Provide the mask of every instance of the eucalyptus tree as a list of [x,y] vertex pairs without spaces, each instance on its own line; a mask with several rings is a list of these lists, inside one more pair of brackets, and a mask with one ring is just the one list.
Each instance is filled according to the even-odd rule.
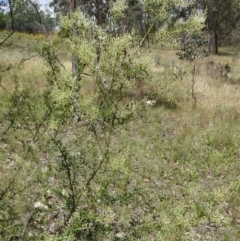
[[5,5],[6,9],[5,13],[6,23],[8,29],[13,29],[16,31],[21,32],[25,32],[34,34],[39,32],[41,31],[41,27],[39,24],[39,17],[41,18],[41,22],[43,23],[45,27],[48,31],[52,31],[54,29],[55,25],[55,21],[53,17],[51,16],[51,12],[41,10],[39,5],[38,2],[25,0],[8,0],[10,1],[5,1]]
[[208,30],[208,31],[212,32],[214,39],[214,46],[215,48],[213,52],[218,53],[219,42],[220,43],[224,43],[224,42],[235,28],[236,28],[237,20],[239,18],[240,12],[240,1],[238,0],[209,0],[205,2],[207,10],[207,16],[206,23]]
[[219,44],[226,44],[226,41],[229,41],[229,37],[236,28],[239,21],[240,11],[240,0],[195,0],[194,3],[197,9],[202,11],[206,11],[206,27],[205,29],[208,33],[211,38],[210,41],[210,49],[212,53],[218,53]]
[[[96,20],[99,25],[100,25],[106,21],[108,9],[109,9],[109,1],[101,0],[78,0],[80,1],[76,1],[76,7],[82,11],[87,16]],[[70,1],[66,0],[52,0],[49,5],[54,8],[54,12],[58,15],[61,14],[65,15],[69,13],[71,10]]]

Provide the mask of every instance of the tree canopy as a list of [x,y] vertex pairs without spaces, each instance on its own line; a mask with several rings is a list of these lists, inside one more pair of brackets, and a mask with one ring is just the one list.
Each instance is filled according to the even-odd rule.
[[2,4],[5,10],[1,12],[1,19],[0,21],[5,23],[4,25],[2,22],[2,29],[6,28],[9,29],[14,28],[15,31],[30,33],[34,34],[41,32],[41,28],[39,24],[39,17],[42,23],[48,31],[52,31],[56,25],[56,22],[52,15],[52,13],[48,10],[43,11],[38,3],[39,2],[24,0],[21,1],[17,0],[13,0],[11,1],[5,1]]

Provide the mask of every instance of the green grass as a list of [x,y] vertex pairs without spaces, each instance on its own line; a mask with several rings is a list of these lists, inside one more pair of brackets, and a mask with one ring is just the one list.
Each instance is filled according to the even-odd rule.
[[[162,61],[158,66],[153,63],[154,81],[150,83],[146,80],[141,87],[147,91],[153,89],[157,91],[152,97],[165,99],[154,106],[146,106],[127,125],[121,128],[116,132],[112,141],[116,150],[128,150],[129,165],[134,169],[133,179],[137,182],[137,186],[145,188],[146,194],[152,196],[153,201],[151,207],[155,214],[155,220],[149,224],[152,229],[152,236],[148,236],[146,240],[166,241],[173,240],[223,240],[240,240],[240,164],[240,144],[240,86],[237,82],[240,72],[236,65],[240,60],[236,59],[231,71],[233,75],[229,78],[222,80],[215,77],[214,70],[209,67],[209,61],[225,63],[233,61],[231,56],[213,56],[199,60],[197,66],[196,83],[197,105],[194,109],[191,94],[191,77],[189,73],[181,79],[173,79],[171,61],[174,59],[178,62],[179,68],[189,69],[188,63],[178,61],[173,51],[158,51]],[[16,133],[12,131],[2,137],[0,151],[1,173],[0,190],[4,190],[8,182],[7,175],[13,176],[15,163],[11,165],[11,156],[16,155],[21,148]],[[19,68],[17,73],[20,86],[32,88],[34,94],[44,89],[44,79],[41,68],[41,62],[38,57]],[[9,97],[13,90],[14,69],[2,74],[1,86],[5,87],[0,89],[0,109],[7,113]],[[29,181],[26,176],[35,175],[43,165],[37,161],[42,151],[35,148],[34,143],[30,143],[32,150],[30,154],[35,164],[31,168],[26,162],[22,168],[24,169],[19,177],[18,185],[21,186],[21,180]],[[0,49],[0,54],[6,58],[0,60],[1,68],[20,61],[23,55],[19,54],[20,42],[12,48],[6,46]],[[24,204],[23,197],[17,197],[20,204],[16,210],[18,215],[23,216],[29,204]],[[63,135],[66,142],[74,138],[74,126],[67,128]],[[5,116],[0,114],[0,132],[5,124],[1,119]],[[41,107],[36,104],[36,108],[41,112]],[[47,145],[43,139],[43,145]],[[174,108],[170,107],[173,102]],[[23,40],[19,37],[23,45]]]

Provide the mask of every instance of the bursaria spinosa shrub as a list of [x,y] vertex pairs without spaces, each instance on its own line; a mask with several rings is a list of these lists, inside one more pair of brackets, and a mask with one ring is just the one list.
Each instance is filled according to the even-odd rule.
[[[54,204],[47,212],[52,213],[61,206],[60,217],[47,224],[48,230],[52,224],[55,228],[52,233],[85,240],[109,238],[113,240],[119,236],[125,237],[134,236],[134,226],[138,226],[138,221],[134,221],[134,225],[129,225],[132,218],[131,214],[135,209],[135,201],[140,198],[141,192],[134,181],[128,150],[116,145],[114,137],[125,123],[134,116],[138,103],[130,108],[126,108],[126,99],[128,91],[135,87],[135,81],[144,80],[146,76],[150,76],[149,71],[149,61],[139,57],[139,53],[131,51],[132,35],[127,33],[117,37],[106,34],[101,28],[88,20],[80,13],[75,12],[72,17],[61,17],[62,26],[60,32],[62,42],[69,52],[69,60],[74,59],[77,63],[78,74],[73,75],[71,69],[62,68],[56,57],[57,46],[50,44],[44,47],[42,56],[45,62],[45,71],[48,84],[45,88],[43,96],[46,109],[49,113],[48,126],[45,133],[48,140],[51,159],[53,160],[44,170],[44,176],[48,181],[44,183],[45,197],[44,203],[53,198]],[[144,212],[137,214],[139,220],[144,220]]]

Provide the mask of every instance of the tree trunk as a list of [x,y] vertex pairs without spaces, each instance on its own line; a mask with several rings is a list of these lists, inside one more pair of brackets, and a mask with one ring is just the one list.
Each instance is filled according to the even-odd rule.
[[76,0],[70,0],[70,10],[73,12],[76,10],[77,6],[76,2],[77,4]]
[[[99,27],[102,23],[101,15],[100,11],[99,0],[95,0],[95,17],[96,23]],[[95,66],[99,65],[101,53],[101,48],[99,42],[98,36],[97,35],[95,36],[96,42],[96,54],[97,56],[95,60]]]
[[214,49],[215,47],[214,53],[217,54],[218,54],[218,30],[217,32],[219,24],[218,23],[219,19],[218,14],[219,16],[219,12],[217,6],[217,2],[214,2],[215,6],[214,4],[215,8],[214,15],[214,31],[213,29],[214,33]]
[[95,2],[95,6],[96,10],[95,8],[95,14],[96,24],[100,26],[102,23],[101,15],[100,10],[100,5],[99,0],[96,0]]
[[216,32],[215,32],[214,36],[214,40],[215,44],[214,43],[215,47],[215,54],[218,54],[218,36]]
[[213,54],[217,54],[218,52],[218,43],[217,34],[215,33],[210,32],[209,34],[208,32],[208,49],[209,53]]
[[[77,56],[73,54],[72,59],[72,76],[76,76],[78,74],[79,70],[79,60]],[[77,4],[76,0],[70,0],[70,8],[71,12],[77,11],[76,10],[77,6],[76,2]],[[75,28],[73,25],[73,31],[76,32],[77,32],[76,26]]]

